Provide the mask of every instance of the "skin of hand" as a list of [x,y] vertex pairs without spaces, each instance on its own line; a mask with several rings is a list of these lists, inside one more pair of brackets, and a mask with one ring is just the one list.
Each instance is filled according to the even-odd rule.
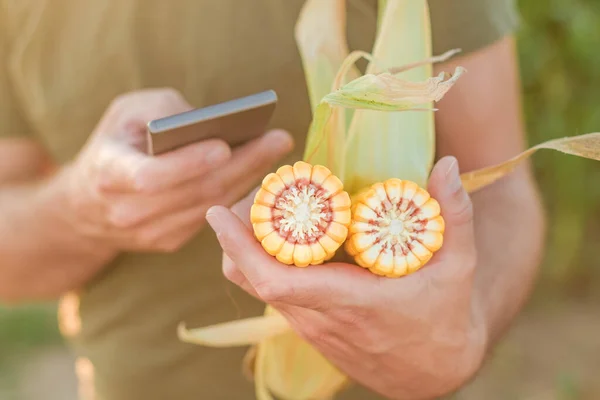
[[472,201],[461,184],[457,159],[449,156],[440,160],[433,169],[428,189],[433,197],[439,201],[446,226],[443,246],[421,270],[401,278],[379,277],[355,265],[343,263],[332,263],[304,268],[284,265],[266,253],[253,235],[248,217],[253,195],[235,205],[231,210],[219,205],[210,209],[207,218],[225,253],[223,267],[225,276],[252,295],[271,305],[284,315],[296,332],[354,380],[391,399],[430,399],[453,392],[471,378],[481,365],[485,354],[487,333],[473,286],[477,256],[475,245]]
[[[70,290],[79,288],[103,269],[112,258],[125,251],[162,252],[170,253],[178,250],[205,226],[205,214],[209,207],[216,204],[230,206],[252,189],[268,171],[293,148],[293,139],[287,132],[280,130],[268,131],[262,136],[234,149],[217,139],[195,143],[158,156],[147,155],[145,151],[146,123],[153,119],[185,111],[192,108],[177,90],[167,88],[142,90],[121,95],[109,106],[81,151],[73,161],[63,166],[56,166],[39,146],[21,141],[0,141],[0,153],[11,157],[0,164],[0,277],[0,299],[6,303],[52,299]],[[18,155],[11,153],[16,149],[21,149]]]
[[192,144],[158,156],[149,156],[144,152],[146,123],[150,120],[193,109],[179,93],[171,88],[136,92],[117,98],[108,109],[85,147],[73,164],[63,171],[69,221],[81,234],[118,251],[150,251],[169,252],[176,251],[205,225],[205,214],[209,207],[216,204],[230,205],[245,195],[272,166],[293,148],[292,137],[286,132],[278,130],[269,131],[263,136],[233,150],[222,140],[212,139]]

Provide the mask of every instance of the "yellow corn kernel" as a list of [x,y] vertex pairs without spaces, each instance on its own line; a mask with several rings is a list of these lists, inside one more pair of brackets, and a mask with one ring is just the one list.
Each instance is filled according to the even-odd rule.
[[336,251],[346,240],[351,219],[351,202],[348,193],[343,190],[342,182],[325,167],[318,165],[314,166],[301,160],[292,165],[281,166],[276,172],[268,174],[263,180],[261,187],[256,194],[251,210],[250,217],[255,236],[261,243],[264,249],[282,263],[302,267],[310,265],[320,264],[332,257]]
[[375,184],[355,198],[356,203],[352,210],[352,219],[345,247],[346,252],[353,257],[358,264],[376,274],[391,277],[399,277],[416,271],[426,264],[442,245],[445,226],[440,210],[439,203],[426,191],[411,181],[391,178],[382,183]]

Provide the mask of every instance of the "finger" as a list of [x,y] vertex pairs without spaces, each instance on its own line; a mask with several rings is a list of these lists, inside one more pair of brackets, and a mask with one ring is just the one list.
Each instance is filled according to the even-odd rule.
[[[174,213],[166,214],[147,223],[143,224],[130,232],[128,236],[135,236],[133,232],[137,232],[137,243],[146,248],[161,251],[173,251],[183,244],[203,227],[206,221],[206,211],[210,206],[206,204],[202,204],[192,206]],[[240,208],[239,202],[237,209],[238,212],[247,207],[251,207],[251,203]],[[248,221],[247,228],[251,229],[248,210],[246,220]],[[249,195],[247,198],[252,202],[253,197]],[[225,253],[223,258],[228,258]],[[240,279],[240,284],[244,283]]]
[[278,130],[274,130],[268,132],[260,138],[254,140],[235,150],[231,160],[226,167],[216,171],[208,180],[215,180],[214,184],[223,187],[226,194],[225,203],[230,203],[238,201],[244,195],[273,168],[274,165],[292,150],[293,146],[293,139],[286,131]]
[[265,252],[260,245],[254,238],[248,228],[234,213],[222,206],[215,206],[210,208],[206,215],[207,221],[216,233],[219,242],[225,253],[247,278],[254,288],[264,286],[267,280],[275,279],[280,276],[283,268],[282,264],[278,263]]
[[110,225],[117,228],[128,229],[135,229],[157,219],[203,205],[208,209],[216,199],[210,199],[211,194],[206,192],[195,178],[175,188],[153,194],[125,193],[109,193],[104,196],[108,206],[103,217],[108,219]]
[[107,109],[96,129],[100,134],[121,138],[129,142],[137,143],[140,136],[144,136],[148,121],[187,111],[193,108],[177,90],[170,88],[152,88],[139,90],[121,95],[114,99]]
[[[225,277],[229,280],[243,289],[251,295],[258,298],[258,295],[252,286],[251,286],[246,277],[229,256],[225,253],[223,253],[222,269]],[[244,223],[249,230],[253,228],[250,219],[250,209],[252,205],[254,197],[259,188],[256,188],[243,199],[234,205],[231,209],[234,214]]]
[[255,176],[263,175],[263,170],[270,168],[272,164],[278,161],[293,149],[294,142],[292,137],[286,130],[270,130],[260,137],[251,141],[237,149],[234,153],[232,163],[223,171],[226,185],[229,186],[236,184],[240,178],[250,175]]
[[219,242],[225,253],[246,278],[261,300],[270,303],[293,305],[319,310],[352,303],[358,299],[357,293],[363,291],[370,285],[376,285],[378,278],[359,267],[343,264],[331,264],[301,268],[290,266],[280,263],[266,252],[247,227],[233,212],[222,206],[214,206],[207,213],[207,220],[217,235]]
[[131,149],[118,148],[114,145],[106,148],[100,158],[101,190],[108,192],[155,193],[166,190],[203,175],[225,164],[232,155],[228,145],[223,140],[211,139],[197,143],[194,143],[158,156],[148,156]]
[[[131,229],[138,227],[156,218],[204,205],[206,209],[214,205],[230,205],[218,199],[210,192],[210,188],[194,179],[184,183],[177,188],[156,194],[142,195],[135,193],[106,194],[105,200],[108,205],[103,212],[103,216],[108,218],[110,225],[118,228]],[[250,229],[251,227],[249,216],[251,207],[258,187],[245,198],[233,206],[232,211],[242,219]]]
[[224,253],[222,268],[224,276],[230,281],[241,288],[249,294],[257,299],[261,300],[258,294],[254,289],[245,276],[241,271],[229,257]]
[[473,206],[469,195],[463,188],[459,173],[458,161],[453,157],[443,157],[435,166],[431,174],[428,187],[431,196],[439,202],[442,216],[445,222],[444,243],[438,254],[438,259],[446,259],[450,258],[461,259],[475,255],[474,239]]
[[178,250],[182,246],[205,226],[207,206],[197,206],[153,219],[141,225],[134,228],[122,228],[114,227],[107,229],[104,235],[112,244],[121,250],[128,251],[171,252]]

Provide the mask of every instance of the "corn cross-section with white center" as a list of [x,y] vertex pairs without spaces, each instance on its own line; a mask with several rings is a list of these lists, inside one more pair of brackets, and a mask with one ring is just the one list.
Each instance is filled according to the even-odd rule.
[[353,256],[357,264],[377,274],[392,277],[400,277],[420,269],[442,245],[445,226],[440,210],[440,204],[414,182],[392,178],[382,183],[377,183],[355,197],[352,208],[352,219],[345,248],[349,255]]
[[319,165],[314,166],[299,160],[293,166],[287,165],[280,167],[276,172],[268,174],[263,180],[260,188],[255,196],[251,211],[251,217],[254,233],[266,251],[282,263],[304,267],[309,265],[320,264],[333,257],[336,251],[344,242],[348,234],[348,227],[351,221],[350,200],[348,193],[343,190],[342,182],[326,167]]

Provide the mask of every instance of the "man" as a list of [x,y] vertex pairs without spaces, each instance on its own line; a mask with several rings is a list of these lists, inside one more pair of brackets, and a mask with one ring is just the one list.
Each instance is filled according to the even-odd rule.
[[[508,0],[430,0],[435,55],[456,47],[464,49],[461,57],[435,67],[449,72],[458,63],[469,71],[440,103],[436,114],[438,156],[453,155],[438,162],[432,174],[430,192],[440,201],[447,224],[446,244],[437,259],[419,274],[383,284],[358,270],[339,264],[334,271],[316,267],[301,280],[294,271],[273,273],[284,284],[276,286],[267,274],[279,269],[259,252],[242,221],[225,208],[237,202],[277,165],[300,159],[310,118],[304,75],[293,37],[293,27],[303,1],[142,1],[0,1],[0,138],[0,297],[8,303],[55,298],[69,292],[64,329],[79,356],[83,383],[91,398],[106,400],[157,399],[253,399],[252,384],[244,379],[239,369],[245,349],[209,349],[179,343],[174,332],[180,320],[196,327],[261,313],[266,300],[288,315],[294,328],[359,384],[339,399],[368,399],[380,396],[401,399],[430,398],[450,393],[468,381],[527,298],[542,249],[543,218],[531,172],[527,166],[469,198],[457,180],[458,168],[463,172],[505,160],[524,149],[515,47],[512,36],[516,23],[513,4]],[[276,89],[280,99],[271,129],[263,137],[233,151],[219,140],[205,141],[156,158],[144,156],[144,128],[148,120],[267,89]],[[348,28],[350,49],[370,50],[374,39],[376,0],[348,0]],[[348,308],[321,307],[332,302],[316,278],[331,282],[333,272],[354,291]],[[225,275],[252,295],[225,284],[220,270],[222,255],[214,230],[228,256],[224,263]],[[239,215],[248,204],[248,198],[234,208]],[[314,286],[315,296],[300,295]]]

